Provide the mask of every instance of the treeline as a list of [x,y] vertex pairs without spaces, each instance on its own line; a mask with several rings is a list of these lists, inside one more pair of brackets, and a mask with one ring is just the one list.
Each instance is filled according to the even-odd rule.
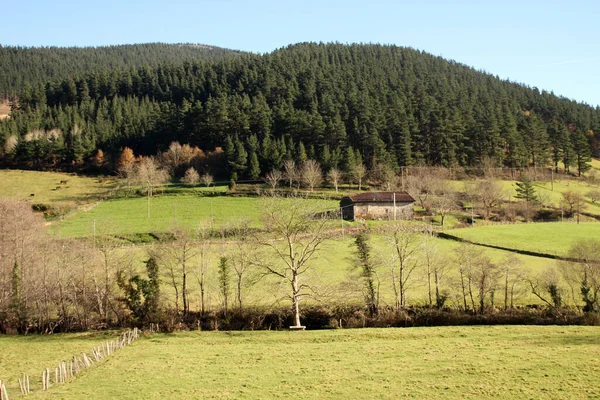
[[[370,240],[368,229],[353,230],[354,246],[335,257],[347,257],[351,262],[344,275],[325,283],[319,273],[330,266],[331,260],[320,259],[327,242],[341,239],[334,229],[339,221],[315,217],[303,200],[265,197],[263,217],[265,227],[258,235],[243,222],[215,230],[207,226],[192,230],[173,227],[163,241],[141,253],[130,247],[121,247],[118,242],[101,233],[81,240],[50,238],[40,227],[43,222],[24,201],[0,200],[0,216],[6,223],[0,226],[0,243],[3,253],[0,263],[0,333],[57,332],[160,323],[162,329],[275,329],[306,324],[313,328],[496,323],[597,323],[600,310],[600,246],[597,239],[580,240],[571,247],[569,258],[577,262],[559,261],[557,266],[534,272],[525,267],[520,259],[511,254],[501,260],[492,260],[475,245],[463,244],[450,253],[442,252],[432,230],[409,221],[392,221],[376,229],[379,245]],[[543,306],[520,307],[530,295],[534,295]],[[145,265],[140,266],[140,256],[144,257]],[[417,296],[414,288],[422,288]]]
[[22,91],[28,92],[52,80],[81,75],[88,72],[97,71],[122,70],[146,66],[154,66],[167,62],[182,62],[186,60],[215,59],[221,59],[228,56],[239,54],[239,52],[207,45],[193,44],[177,44],[149,43],[144,44],[90,47],[40,47],[0,46],[0,68],[3,72],[0,76],[0,98],[12,98]]
[[254,156],[258,161],[261,174],[281,168],[285,158],[302,162],[304,158],[319,161],[325,169],[342,166],[348,153],[359,154],[368,168],[381,163],[395,168],[420,164],[451,166],[476,166],[490,159],[498,166],[517,168],[549,165],[580,174],[588,170],[591,154],[599,155],[600,110],[547,92],[502,80],[464,65],[409,48],[374,45],[298,44],[262,56],[248,54],[216,61],[187,62],[123,71],[105,71],[39,85],[19,94],[19,110],[0,124],[0,140],[4,141],[4,161],[48,165],[82,165],[98,148],[113,157],[127,145],[137,154],[155,154],[166,149],[173,140],[209,151],[218,147],[235,150],[227,152],[226,165],[236,165],[227,172],[242,178],[250,176],[249,165]]

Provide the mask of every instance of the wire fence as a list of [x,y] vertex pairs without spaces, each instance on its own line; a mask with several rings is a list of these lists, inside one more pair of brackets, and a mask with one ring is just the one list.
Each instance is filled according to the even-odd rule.
[[[95,364],[100,362],[117,351],[129,345],[141,337],[141,331],[135,328],[123,333],[113,340],[108,340],[92,348],[90,352],[82,352],[81,355],[75,356],[68,360],[59,362],[56,367],[43,369],[40,381],[35,381],[25,374],[16,380],[11,388],[12,393],[19,393],[26,396],[32,392],[32,386],[36,389],[45,391],[58,384],[62,384],[71,380],[77,375]],[[8,390],[6,385],[7,381],[0,380],[0,400],[9,400]],[[151,327],[150,333],[158,331],[158,325]]]

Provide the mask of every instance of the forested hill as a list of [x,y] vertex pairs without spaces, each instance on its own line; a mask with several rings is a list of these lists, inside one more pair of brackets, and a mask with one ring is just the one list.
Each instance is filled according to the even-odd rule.
[[253,177],[282,166],[282,161],[290,157],[298,161],[308,158],[317,160],[326,168],[337,166],[346,170],[360,159],[369,167],[380,163],[395,167],[417,164],[476,166],[484,160],[513,167],[548,165],[584,172],[592,152],[597,152],[600,129],[600,110],[532,88],[502,80],[464,65],[409,48],[375,45],[297,44],[263,55],[246,54],[221,60],[163,64],[155,68],[144,67],[126,72],[111,70],[36,86],[20,94],[20,111],[0,123],[0,140],[5,143],[5,160],[42,165],[46,163],[81,164],[99,149],[114,156],[127,145],[137,154],[154,154],[176,140],[208,151],[222,146],[225,151],[225,166],[239,177]]
[[239,52],[206,45],[150,43],[145,44],[93,47],[28,47],[0,46],[0,98],[12,96],[25,87],[27,82],[31,85],[44,84],[48,81],[105,69],[126,69],[144,66],[153,66],[166,62],[181,62],[185,60],[219,59]]

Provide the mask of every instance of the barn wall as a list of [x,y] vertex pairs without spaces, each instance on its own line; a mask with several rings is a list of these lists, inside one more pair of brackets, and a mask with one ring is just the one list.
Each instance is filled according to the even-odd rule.
[[[379,220],[386,219],[392,220],[394,217],[394,202],[388,202],[386,203],[357,203],[354,207],[354,219],[377,219]],[[413,216],[413,203],[408,203],[396,202],[396,218],[399,219]]]

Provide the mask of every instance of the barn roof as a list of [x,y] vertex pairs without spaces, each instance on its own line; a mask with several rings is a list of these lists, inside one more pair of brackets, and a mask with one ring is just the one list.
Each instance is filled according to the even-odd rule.
[[406,192],[399,191],[401,192],[366,192],[353,195],[349,196],[353,203],[367,203],[390,202],[394,202],[394,193],[396,202],[412,202],[416,201]]

